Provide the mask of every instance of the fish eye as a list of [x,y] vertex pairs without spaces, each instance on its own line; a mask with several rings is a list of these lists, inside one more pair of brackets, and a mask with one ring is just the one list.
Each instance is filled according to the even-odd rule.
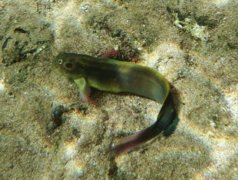
[[60,63],[60,66],[63,62],[63,60],[62,59],[58,59],[57,61],[59,65]]

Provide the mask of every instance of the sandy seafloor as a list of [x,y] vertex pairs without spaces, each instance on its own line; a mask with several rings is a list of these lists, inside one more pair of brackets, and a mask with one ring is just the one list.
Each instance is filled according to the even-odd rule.
[[[129,179],[238,179],[238,17],[238,0],[193,0],[189,1],[177,0],[120,0],[116,1],[110,0],[0,0],[0,162],[0,179]],[[119,142],[121,138],[148,126],[155,121],[161,105],[149,100],[131,95],[120,95],[94,91],[92,95],[96,105],[88,104],[81,101],[77,87],[64,76],[56,71],[52,63],[55,56],[60,52],[73,52],[99,56],[113,49],[118,49],[121,57],[128,61],[132,61],[136,57],[137,63],[156,69],[163,74],[174,87],[174,97],[178,114],[180,120],[174,133],[168,137],[159,136],[130,152],[117,157],[110,154],[109,149]],[[61,115],[60,122],[52,118],[52,112],[61,105],[66,108],[72,107],[71,103],[78,105]]]

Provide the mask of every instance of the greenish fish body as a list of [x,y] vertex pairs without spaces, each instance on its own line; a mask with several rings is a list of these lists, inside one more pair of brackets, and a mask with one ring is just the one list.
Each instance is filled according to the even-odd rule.
[[176,114],[174,107],[173,101],[170,94],[170,87],[168,81],[159,73],[157,71],[150,68],[135,64],[111,59],[97,58],[86,55],[70,53],[60,53],[56,59],[56,63],[62,73],[66,75],[78,85],[82,99],[86,100],[88,99],[90,87],[103,91],[115,93],[119,93],[123,92],[130,93],[153,100],[163,104],[162,108],[155,123],[149,127],[133,135],[128,137],[120,144],[114,147],[114,153],[119,154],[122,152],[127,151],[140,144],[156,136],[161,132],[170,126],[173,121]]

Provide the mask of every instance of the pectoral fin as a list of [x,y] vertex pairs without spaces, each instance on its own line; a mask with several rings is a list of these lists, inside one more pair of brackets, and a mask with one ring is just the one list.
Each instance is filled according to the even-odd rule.
[[80,77],[82,78],[75,79],[74,81],[77,85],[79,89],[80,93],[80,96],[83,101],[87,102],[91,102],[90,95],[90,87],[87,81],[84,77]]

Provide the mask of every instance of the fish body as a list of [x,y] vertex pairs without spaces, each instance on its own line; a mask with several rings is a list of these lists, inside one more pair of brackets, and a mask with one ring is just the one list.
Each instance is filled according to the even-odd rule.
[[101,58],[97,58],[82,54],[68,53],[60,53],[56,59],[56,63],[62,73],[66,75],[78,85],[82,99],[88,100],[89,92],[91,87],[104,91],[115,93],[121,93],[123,92],[130,93],[153,100],[163,104],[162,109],[161,109],[156,122],[149,127],[126,138],[121,144],[117,145],[112,149],[117,154],[127,151],[144,142],[151,139],[169,127],[173,122],[176,116],[173,102],[170,91],[170,86],[167,80],[157,71],[151,68],[127,62],[120,61],[112,59]]

